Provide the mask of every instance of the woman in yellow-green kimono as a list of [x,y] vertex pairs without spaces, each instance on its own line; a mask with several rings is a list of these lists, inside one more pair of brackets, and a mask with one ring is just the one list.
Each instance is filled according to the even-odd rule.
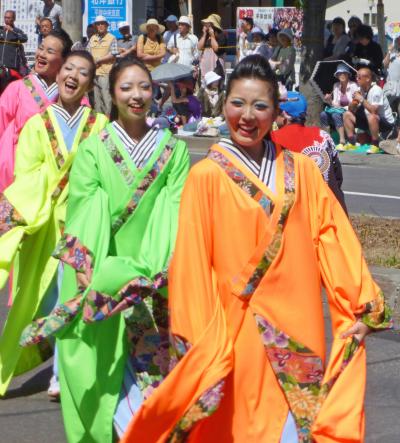
[[59,262],[52,254],[60,237],[65,218],[66,203],[68,198],[68,177],[79,143],[89,135],[100,131],[108,121],[103,114],[97,114],[87,107],[81,105],[82,98],[92,86],[95,72],[94,59],[86,51],[77,51],[67,56],[57,77],[59,92],[59,99],[42,113],[30,118],[21,131],[16,154],[15,180],[0,197],[0,287],[5,285],[12,264],[15,270],[13,285],[13,304],[6,321],[0,340],[0,396],[5,393],[12,377],[32,369],[52,354],[52,347],[48,342],[25,350],[18,346],[18,341],[22,331],[35,317],[49,312],[57,301],[58,292],[57,273]]

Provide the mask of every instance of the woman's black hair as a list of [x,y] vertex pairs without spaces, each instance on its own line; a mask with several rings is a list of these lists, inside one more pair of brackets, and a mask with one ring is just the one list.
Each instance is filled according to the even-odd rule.
[[334,24],[338,24],[342,25],[344,30],[346,29],[346,24],[343,18],[341,17],[337,17],[333,19],[332,24],[332,25]]
[[61,41],[61,42],[63,46],[62,57],[64,58],[68,55],[71,50],[73,43],[68,33],[62,29],[58,30],[53,30],[44,38],[46,38],[50,36],[56,38]]
[[96,66],[95,61],[93,57],[88,51],[84,50],[76,50],[74,51],[69,52],[65,58],[64,63],[71,57],[75,56],[86,59],[90,64],[90,79],[93,84],[96,72]]
[[373,40],[373,31],[371,27],[367,25],[361,24],[357,29],[355,33],[355,37],[359,39],[364,38],[366,38],[370,40]]
[[276,109],[279,105],[279,91],[277,79],[268,62],[264,57],[258,54],[254,54],[246,57],[239,62],[229,77],[226,90],[225,100],[230,94],[233,82],[242,79],[257,79],[269,83],[272,88],[272,98]]
[[112,68],[109,75],[109,91],[111,96],[114,97],[114,90],[116,82],[121,72],[128,67],[137,66],[142,69],[146,73],[148,77],[150,82],[152,83],[152,78],[150,72],[143,62],[136,58],[132,57],[126,57],[115,63]]
[[[147,75],[151,84],[152,84],[152,78],[150,72],[143,62],[136,58],[128,56],[119,61],[114,64],[110,72],[109,77],[109,90],[111,97],[115,98],[114,90],[117,80],[122,71],[128,68],[133,66],[137,66],[144,71]],[[118,116],[117,109],[113,102],[111,110],[110,121],[116,120]]]

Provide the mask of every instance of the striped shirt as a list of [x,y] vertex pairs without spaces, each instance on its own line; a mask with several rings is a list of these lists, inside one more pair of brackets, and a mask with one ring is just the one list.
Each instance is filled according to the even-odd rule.
[[269,140],[265,140],[264,143],[265,147],[264,154],[261,165],[251,158],[249,154],[228,138],[222,138],[218,143],[219,145],[228,150],[239,160],[255,175],[271,190],[275,193],[276,163],[276,151],[274,143]]
[[64,120],[68,127],[72,128],[78,123],[79,123],[86,107],[81,105],[72,117],[63,107],[58,104],[52,104],[51,107],[57,115],[61,117]]
[[52,83],[49,87],[47,84],[37,73],[33,74],[42,87],[43,90],[48,98],[52,100],[53,96],[58,95],[58,86],[56,82]]
[[142,168],[150,158],[156,148],[156,141],[159,128],[155,127],[150,129],[140,141],[133,140],[127,133],[118,123],[117,121],[113,121],[112,124],[115,131],[116,131],[126,150],[137,168]]

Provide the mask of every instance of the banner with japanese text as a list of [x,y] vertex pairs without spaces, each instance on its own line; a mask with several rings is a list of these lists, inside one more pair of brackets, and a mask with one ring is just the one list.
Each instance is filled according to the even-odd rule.
[[83,7],[83,31],[85,35],[87,25],[94,22],[96,17],[100,15],[105,17],[109,23],[109,31],[117,37],[121,36],[118,30],[119,22],[126,21],[132,26],[132,0],[85,0]]

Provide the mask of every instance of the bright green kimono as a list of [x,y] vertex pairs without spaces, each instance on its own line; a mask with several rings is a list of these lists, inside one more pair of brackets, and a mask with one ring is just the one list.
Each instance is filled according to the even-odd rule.
[[65,219],[66,204],[68,193],[68,175],[80,141],[90,134],[98,133],[107,123],[106,116],[95,113],[88,108],[84,110],[70,153],[66,148],[62,133],[53,110],[49,108],[44,114],[31,117],[26,124],[20,134],[16,158],[14,183],[8,187],[0,198],[0,288],[6,283],[11,266],[14,265],[13,304],[6,321],[0,340],[0,396],[5,393],[12,377],[32,369],[51,355],[53,351],[47,342],[23,349],[18,344],[22,330],[39,314],[38,310],[43,299],[56,274],[58,261],[51,256],[61,236],[61,229]]
[[[137,375],[140,388],[148,392],[162,380],[162,375],[167,369],[157,367],[160,355],[160,336],[164,333],[162,353],[168,349],[168,325],[166,289],[162,276],[168,265],[175,243],[180,197],[189,168],[189,157],[185,142],[176,140],[168,130],[159,130],[155,150],[143,167],[137,169],[111,124],[101,133],[82,142],[72,169],[65,234],[57,256],[66,263],[62,291],[62,302],[67,302],[80,292],[83,296],[79,313],[69,325],[58,332],[59,365],[62,409],[68,441],[72,443],[84,442],[109,443],[113,438],[113,417],[121,388],[127,357],[133,358],[135,370],[141,368]],[[85,274],[90,283],[88,288],[75,286],[77,273]],[[62,316],[69,317],[68,311],[63,311]]]

